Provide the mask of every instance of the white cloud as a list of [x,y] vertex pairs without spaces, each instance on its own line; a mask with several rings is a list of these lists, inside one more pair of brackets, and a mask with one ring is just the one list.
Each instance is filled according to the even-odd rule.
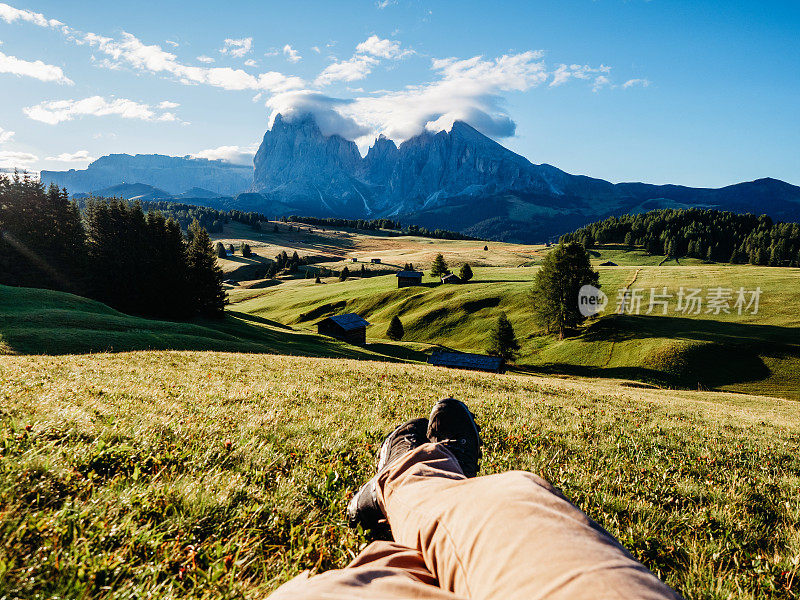
[[252,59],[249,59],[244,62],[245,67],[246,66],[252,67],[256,67],[258,66],[258,62],[256,60]]
[[229,38],[224,40],[224,47],[219,51],[223,54],[228,54],[235,58],[241,58],[251,52],[252,48],[253,38],[248,36],[247,38],[237,39],[231,39]]
[[90,156],[88,150],[80,150],[73,153],[62,153],[56,156],[47,157],[45,160],[49,160],[61,162],[91,162],[95,158]]
[[315,53],[320,54],[321,52],[320,48],[317,46],[312,46],[311,48]]
[[172,112],[164,112],[160,106],[153,106],[122,98],[111,99],[107,100],[99,95],[79,100],[46,101],[34,106],[24,108],[23,112],[31,119],[53,125],[85,116],[117,116],[127,119],[135,119],[147,121],[162,121],[167,122],[179,120]]
[[63,26],[63,23],[54,19],[47,19],[40,13],[22,9],[17,9],[5,3],[0,3],[0,18],[8,23],[12,23],[18,20],[29,22],[41,27],[50,28],[55,28]]
[[186,85],[203,84],[230,90],[250,90],[280,92],[302,87],[304,83],[300,77],[288,76],[273,71],[252,75],[241,69],[234,69],[226,67],[202,67],[186,65],[178,62],[176,56],[157,45],[146,45],[131,33],[123,32],[121,40],[117,40],[90,33],[84,34],[80,41],[96,48],[116,61],[120,61],[137,70],[155,73],[165,73],[173,76]]
[[0,168],[12,169],[16,167],[23,168],[34,163],[38,162],[39,158],[35,155],[27,152],[3,151],[0,151]]
[[294,63],[299,62],[302,58],[297,50],[295,50],[291,45],[287,44],[283,48],[283,52],[289,61]]
[[177,42],[170,40],[165,40],[165,43],[175,48],[179,47],[180,44]]
[[39,60],[33,61],[28,61],[4,54],[0,51],[0,73],[7,73],[15,75],[34,78],[44,82],[54,82],[62,84],[72,85],[74,82],[67,77],[65,75],[60,67],[47,64]]
[[190,156],[193,158],[204,158],[210,160],[221,160],[232,164],[241,165],[252,165],[256,149],[253,147],[225,146],[204,150]]
[[375,4],[378,9],[384,9],[390,6],[397,4],[397,0],[377,0]]
[[515,125],[505,110],[503,92],[524,91],[546,82],[549,75],[542,57],[544,53],[530,51],[487,60],[480,56],[462,60],[451,58],[432,61],[432,67],[438,78],[430,83],[407,87],[398,91],[381,91],[346,100],[331,97],[312,90],[294,91],[275,95],[267,101],[267,106],[272,109],[271,121],[277,113],[295,115],[306,112],[314,115],[327,135],[335,133],[356,141],[362,150],[380,133],[399,142],[427,130],[449,129],[455,120],[464,120],[491,137],[501,138],[514,135]]
[[163,101],[158,104],[158,108],[163,109],[172,109],[176,108],[180,106],[180,105],[181,104],[170,101]]
[[336,61],[326,67],[316,79],[314,83],[318,86],[324,86],[339,81],[350,82],[366,78],[379,63],[381,58],[386,59],[401,59],[412,54],[412,50],[402,50],[399,42],[380,38],[376,35],[372,35],[366,40],[358,44],[355,52],[349,60]]
[[592,88],[592,92],[597,92],[605,87],[613,86],[609,78],[604,75],[600,75],[595,78]]
[[12,131],[4,130],[1,126],[0,129],[0,144],[8,142],[12,140],[16,132]]
[[380,62],[371,56],[361,55],[355,55],[347,61],[334,62],[326,67],[315,80],[315,84],[321,86],[325,86],[337,81],[353,81],[363,79],[371,72],[373,67]]
[[381,39],[376,35],[372,35],[366,40],[358,44],[356,48],[356,52],[370,55],[381,58],[390,59],[400,59],[415,53],[410,50],[402,50],[400,42],[387,39]]
[[647,79],[635,78],[637,79],[631,79],[622,84],[622,87],[626,89],[636,86],[647,87],[652,83]]
[[598,67],[592,67],[588,65],[573,64],[569,65],[564,64],[560,64],[553,73],[553,78],[549,85],[555,87],[563,84],[572,79],[588,80],[593,78],[597,79],[602,78],[601,81],[608,80],[607,74],[611,72],[611,67],[602,64]]
[[216,62],[215,61],[215,59],[211,57],[205,55],[201,55],[196,57],[196,59],[200,62],[208,64]]

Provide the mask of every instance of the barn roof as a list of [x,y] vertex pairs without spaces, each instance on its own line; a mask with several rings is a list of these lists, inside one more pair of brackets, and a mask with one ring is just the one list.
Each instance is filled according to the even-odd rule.
[[503,363],[503,358],[478,354],[434,351],[428,359],[428,363],[433,365],[462,368],[492,371],[500,371]]
[[336,315],[328,317],[332,321],[347,331],[371,325],[365,319],[354,313],[346,313],[348,314]]
[[423,276],[423,272],[413,271],[404,271],[406,270],[396,273],[396,277],[419,278]]
[[460,278],[454,274],[450,273],[446,274],[441,277],[442,282],[460,282]]

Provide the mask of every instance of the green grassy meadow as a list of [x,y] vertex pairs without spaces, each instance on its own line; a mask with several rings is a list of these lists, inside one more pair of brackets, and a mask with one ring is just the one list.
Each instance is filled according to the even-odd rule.
[[[482,475],[522,468],[547,477],[669,584],[690,599],[800,597],[800,353],[799,269],[675,262],[616,247],[592,251],[594,265],[610,260],[619,266],[597,267],[610,310],[565,340],[541,330],[532,317],[529,290],[546,248],[483,243],[400,238],[349,232],[292,232],[251,236],[257,259],[220,261],[230,277],[285,249],[357,269],[372,256],[382,256],[384,266],[409,261],[424,269],[440,250],[455,271],[464,261],[474,265],[474,281],[445,287],[426,275],[421,287],[397,289],[394,275],[315,281],[292,276],[228,287],[231,302],[223,320],[182,323],[138,318],[75,295],[0,286],[0,569],[0,598],[260,598],[305,568],[317,572],[346,565],[369,538],[346,527],[344,509],[353,492],[372,474],[375,454],[384,435],[402,420],[427,414],[433,400],[450,395],[467,401],[482,423],[485,445]],[[758,314],[613,314],[617,291],[627,286],[642,288],[717,287],[763,289]],[[523,348],[511,372],[501,375],[443,369],[422,364],[433,347],[484,353],[498,312],[507,312]],[[370,321],[367,346],[356,347],[314,333],[317,320],[341,312],[357,312]],[[392,316],[399,315],[407,333],[401,343],[384,339]],[[249,232],[225,228],[232,243]]]
[[481,474],[521,468],[542,474],[627,546],[632,553],[687,598],[797,598],[800,557],[800,420],[794,402],[726,393],[650,390],[602,379],[591,381],[453,371],[422,365],[249,354],[153,351],[59,357],[5,356],[0,363],[2,456],[0,463],[0,596],[8,598],[103,597],[259,598],[305,568],[317,572],[345,565],[368,538],[345,527],[345,502],[374,469],[374,456],[383,435],[401,420],[426,414],[433,400],[449,394],[466,400],[481,421],[486,444]]

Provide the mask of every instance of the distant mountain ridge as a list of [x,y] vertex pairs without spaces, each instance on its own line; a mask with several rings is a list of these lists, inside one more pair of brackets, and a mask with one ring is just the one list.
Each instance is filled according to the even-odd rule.
[[235,165],[221,161],[186,157],[176,157],[156,154],[144,155],[112,154],[97,159],[84,170],[54,171],[41,171],[41,181],[47,185],[54,183],[60,187],[66,187],[72,194],[81,193],[91,194],[103,189],[122,184],[146,184],[160,189],[170,194],[181,194],[192,188],[201,188],[217,195],[234,195],[248,188],[252,183],[252,166]]
[[[800,187],[769,178],[713,189],[638,183],[613,184],[601,179],[569,174],[549,164],[535,164],[495,142],[464,122],[456,121],[450,131],[424,132],[398,145],[381,135],[363,158],[354,142],[337,135],[324,135],[312,115],[299,115],[288,118],[277,115],[255,155],[253,168],[209,160],[151,155],[111,155],[97,160],[84,171],[41,172],[44,183],[52,181],[74,192],[94,193],[118,184],[144,184],[157,188],[140,195],[154,198],[165,191],[178,201],[209,205],[215,203],[214,195],[225,196],[225,207],[260,212],[269,216],[298,215],[318,217],[372,218],[389,217],[405,223],[459,231],[475,237],[522,242],[539,242],[612,215],[641,212],[654,209],[701,207],[769,215],[777,220],[800,221]],[[137,187],[124,190],[132,197],[139,196]]]
[[779,220],[800,220],[800,188],[771,178],[714,189],[635,183],[613,184],[604,180],[569,174],[545,163],[537,165],[503,147],[464,122],[456,121],[450,131],[424,132],[396,146],[393,141],[380,136],[362,159],[355,144],[337,135],[324,136],[311,115],[285,119],[278,115],[264,138],[254,160],[254,181],[249,193],[239,198],[249,209],[271,214],[296,214],[358,218],[389,217],[434,228],[447,228],[479,237],[517,241],[541,241],[605,216],[663,208],[705,207],[738,212],[766,213]]

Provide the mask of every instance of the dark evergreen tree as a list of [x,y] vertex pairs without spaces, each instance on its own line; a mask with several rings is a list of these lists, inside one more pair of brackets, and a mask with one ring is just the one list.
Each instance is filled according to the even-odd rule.
[[250,245],[246,243],[243,243],[242,246],[241,250],[243,258],[244,257],[249,257],[252,255],[252,251]]
[[234,255],[235,253],[235,248],[233,244],[229,244],[227,248],[227,251],[229,255]]
[[350,275],[348,267],[345,266],[342,270],[339,276],[339,280],[341,281],[345,281],[349,276]]
[[401,340],[403,337],[405,332],[401,321],[397,315],[394,315],[387,330],[387,337],[392,340],[397,341]]
[[555,329],[562,339],[566,330],[581,323],[586,318],[579,312],[578,295],[581,286],[589,284],[599,288],[599,274],[591,267],[588,253],[582,244],[574,242],[560,244],[546,255],[536,276],[532,293],[534,310],[538,321],[550,331]]
[[444,259],[442,254],[437,254],[434,260],[431,270],[431,276],[436,277],[441,277],[449,272],[447,264]]
[[366,268],[364,264],[362,264],[360,270],[360,277],[363,278],[367,277],[367,272]]
[[466,263],[461,266],[459,273],[459,278],[463,281],[468,281],[473,278],[473,274],[470,264]]
[[69,200],[66,190],[61,190],[53,186],[46,190],[39,182],[26,175],[21,176],[16,173],[10,177],[0,175],[0,283],[6,284],[48,288],[83,293],[85,260],[86,256],[84,233],[77,205]]
[[224,246],[221,242],[217,242],[215,245],[215,252],[217,257],[222,258],[226,258],[227,254],[226,250]]
[[315,279],[315,284],[317,284],[321,283],[321,280],[319,276],[318,275]]
[[188,282],[190,292],[196,312],[203,316],[218,318],[223,316],[226,300],[226,294],[223,287],[223,273],[216,263],[216,256],[208,233],[195,221],[190,227],[191,239],[187,251]]
[[487,352],[491,355],[500,357],[507,361],[511,361],[518,354],[520,347],[513,328],[505,313],[501,313],[495,327],[490,334],[490,344]]

